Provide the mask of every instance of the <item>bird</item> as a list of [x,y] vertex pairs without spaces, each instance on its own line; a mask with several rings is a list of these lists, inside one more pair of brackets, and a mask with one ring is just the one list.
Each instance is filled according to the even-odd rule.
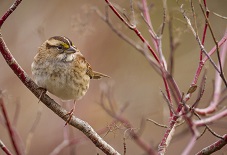
[[90,65],[80,51],[72,42],[70,39],[64,36],[53,36],[47,40],[38,48],[38,52],[35,56],[31,66],[32,75],[36,84],[38,85],[40,89],[44,90],[43,93],[47,91],[54,95],[63,100],[74,100],[74,107],[65,115],[69,115],[65,125],[70,121],[74,111],[76,103],[79,100],[85,95],[89,88],[90,80],[93,79],[100,79],[104,77],[110,78],[107,75],[93,70]]

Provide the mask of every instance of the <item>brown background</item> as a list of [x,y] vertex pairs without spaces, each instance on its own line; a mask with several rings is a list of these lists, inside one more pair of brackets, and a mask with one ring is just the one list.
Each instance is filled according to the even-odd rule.
[[[103,12],[105,7],[105,1],[75,0],[62,1],[60,0],[38,0],[40,1],[31,0],[29,1],[23,1],[16,11],[7,20],[2,29],[3,36],[10,50],[18,62],[30,76],[31,75],[30,66],[36,53],[38,46],[46,39],[55,35],[64,35],[70,38],[83,54],[95,70],[108,74],[112,78],[96,81],[92,81],[88,92],[84,98],[77,102],[75,113],[76,116],[86,121],[96,130],[106,127],[112,120],[97,103],[100,97],[100,84],[105,83],[110,83],[113,87],[113,95],[119,107],[128,101],[130,105],[123,115],[130,120],[137,130],[140,126],[140,122],[143,117],[152,119],[165,124],[168,120],[168,108],[159,90],[164,90],[162,79],[153,69],[142,55],[112,32],[106,24],[94,13],[89,12],[91,7],[96,7]],[[38,99],[22,84],[7,65],[0,55],[0,89],[5,90],[5,101],[9,117],[12,121],[18,102],[20,106],[20,111],[16,128],[24,143],[35,119],[38,111],[41,110],[42,114],[31,143],[31,148],[28,154],[33,155],[48,154],[63,140],[63,133],[68,127],[64,128],[64,122],[51,111],[41,103],[37,103]],[[176,52],[174,74],[175,79],[182,92],[186,92],[192,81],[198,64],[199,52],[199,48],[192,34],[186,27],[178,6],[175,1],[168,2],[169,10],[173,12],[174,16],[174,32],[180,41],[180,45]],[[160,141],[163,136],[165,129],[156,126],[151,123],[147,122],[142,138],[152,145],[156,146]],[[66,149],[60,154],[69,154],[72,149],[79,155],[103,153],[93,145],[90,141],[87,141]],[[174,139],[168,149],[167,155],[181,154],[192,134],[188,133]],[[103,138],[120,152],[123,153],[123,136],[124,130],[119,130],[114,133],[110,133]],[[208,69],[208,75],[205,95],[202,100],[200,106],[205,108],[212,94],[212,80],[214,80],[214,68],[208,63],[205,65]],[[160,0],[154,0],[151,12],[151,19],[156,31],[162,21],[162,4]],[[212,14],[210,18],[214,32],[218,40],[222,37],[226,26],[226,21]],[[223,0],[215,1],[208,0],[208,6],[210,10],[227,17],[226,5],[227,7],[227,1]],[[205,146],[212,143],[218,139],[207,132],[196,144],[191,153],[195,153]],[[115,25],[120,27],[121,31],[125,33],[141,45],[140,40],[121,23],[115,16],[110,13],[112,21]],[[136,12],[137,26],[145,37],[150,41],[150,37],[147,31],[147,28],[140,16],[138,7],[136,7]],[[127,154],[143,154],[143,152],[129,137],[126,141],[127,147]],[[212,126],[214,130],[221,135],[226,133],[226,125],[227,118]],[[7,131],[1,124],[0,126],[0,139],[12,150],[11,145]],[[163,41],[163,50],[167,59],[169,55],[169,43],[168,30],[166,26]],[[0,0],[0,13],[1,15],[9,8],[13,1],[11,0],[6,1]],[[197,4],[196,9],[200,35],[202,35],[203,19],[200,9]],[[125,13],[130,14],[128,1],[115,0],[114,2],[127,9]],[[205,46],[208,52],[214,45],[208,31],[207,41]],[[70,138],[77,137],[81,137],[82,133],[76,129],[72,129]],[[186,124],[177,129],[176,133],[179,133],[188,126]],[[216,154],[222,154],[227,150],[226,147]],[[66,106],[69,109],[74,105],[71,103]],[[60,102],[58,98],[51,95],[50,96]],[[195,97],[188,102],[193,103]],[[216,60],[216,54],[212,57]],[[222,105],[226,105],[226,100]],[[4,154],[1,150],[0,154]]]

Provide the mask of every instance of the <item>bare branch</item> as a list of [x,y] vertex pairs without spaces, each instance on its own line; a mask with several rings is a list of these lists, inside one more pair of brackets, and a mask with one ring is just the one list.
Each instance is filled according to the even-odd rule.
[[[198,114],[203,115],[211,113],[215,111],[217,107],[220,102],[221,93],[222,79],[217,71],[215,77],[215,82],[213,98],[208,107],[202,109],[198,108],[195,109],[195,110]],[[224,66],[226,59],[225,61],[226,56],[227,44],[226,42],[222,47],[221,50],[221,62]],[[218,67],[220,67],[219,65]]]
[[195,135],[194,134],[187,146],[181,154],[183,155],[187,155],[190,154],[191,149],[192,149],[195,144],[198,137]]
[[225,136],[224,134],[222,138],[224,139],[220,139],[214,143],[210,145],[205,148],[204,148],[200,151],[197,153],[195,154],[198,155],[209,155],[219,150],[224,147],[227,143],[227,134],[225,134]]
[[217,13],[213,12],[213,14],[223,19],[227,20],[227,17],[221,15]]
[[214,35],[213,31],[211,27],[211,25],[209,21],[207,16],[206,15],[201,3],[200,0],[199,1],[200,7],[202,11],[207,23],[209,28],[214,42],[215,42],[217,53],[218,60],[219,64],[220,72],[220,76],[222,79],[226,87],[227,87],[227,82],[225,77],[223,71],[221,60],[219,50],[218,41],[217,41],[215,36]]
[[194,125],[198,126],[197,127],[206,125],[207,124],[213,123],[214,121],[222,118],[226,116],[227,116],[227,109],[224,110],[210,117],[195,121],[194,120]]
[[[101,101],[100,99],[100,104],[106,112],[109,115],[115,119],[123,124],[126,129],[125,133],[128,133],[131,138],[132,136],[132,138],[135,142],[139,146],[150,155],[156,154],[152,147],[143,140],[140,136],[138,132],[135,132],[133,125],[124,117],[122,116],[122,112],[123,112],[120,108],[119,112],[115,113],[114,113],[106,107],[104,103],[103,103],[106,98],[108,103],[109,102],[110,102],[109,104],[113,101],[107,100],[111,98],[105,95],[111,95],[104,92],[102,92]],[[140,133],[143,128],[143,122],[142,120],[141,125],[142,123],[141,128],[139,131]],[[122,109],[125,109],[125,106],[123,106]],[[107,91],[109,90],[105,90],[103,91]],[[107,88],[109,89],[108,86]]]
[[161,124],[151,119],[147,119],[147,121],[149,121],[160,127],[164,128],[168,128],[168,126]]
[[199,91],[198,94],[198,96],[195,102],[191,107],[194,108],[196,108],[203,95],[205,90],[206,80],[206,69],[205,71],[202,78]]
[[[222,137],[213,131],[209,126],[205,124],[206,129],[205,127],[206,130],[207,128],[210,132],[212,134],[218,138],[221,138],[222,140]],[[201,121],[202,118],[196,113],[194,113],[196,117],[198,117]],[[201,137],[203,133],[199,136]],[[205,131],[204,130],[204,132],[205,132]]]
[[0,147],[3,151],[3,153],[4,151],[6,155],[12,155],[12,153],[10,151],[0,139]]
[[8,131],[10,136],[11,142],[17,155],[21,155],[22,153],[19,147],[18,141],[16,139],[15,131],[14,131],[10,121],[8,117],[8,116],[4,103],[1,93],[0,96],[0,107],[2,111],[2,113],[4,117],[6,125]]
[[37,126],[39,123],[42,113],[42,109],[40,108],[37,113],[36,117],[32,126],[29,132],[27,137],[26,142],[25,154],[29,154],[28,153],[30,149],[31,143],[35,130],[37,127]]
[[128,23],[127,22],[119,13],[112,4],[109,0],[105,0],[108,5],[110,8],[117,16],[126,26],[129,26],[127,27],[135,32],[135,33],[140,39],[145,45],[146,43],[146,47],[147,46],[149,50],[152,54],[157,62],[160,63],[160,61],[156,54],[145,38],[143,36],[139,30],[137,29],[135,25],[131,25]]
[[174,41],[173,25],[172,27],[173,23],[171,22],[173,22],[173,18],[172,14],[170,14],[169,21],[168,20],[169,26],[168,25],[169,30],[169,34],[170,46],[170,50],[169,63],[168,67],[169,67],[168,69],[170,73],[170,74],[173,78],[174,68],[174,54],[176,49],[179,45],[180,43],[177,41],[178,42]]
[[177,119],[178,121],[179,116],[172,116],[171,120],[169,121],[169,125],[163,137],[163,138],[158,147],[158,153],[161,154],[165,154],[168,147],[172,139],[175,132],[176,125]]
[[183,15],[187,22],[189,27],[196,39],[199,45],[201,50],[206,56],[207,58],[208,56],[208,58],[215,69],[217,71],[220,73],[221,73],[220,71],[214,62],[211,58],[209,54],[207,52],[202,44],[200,39],[198,35],[192,26],[192,25],[189,19],[186,15],[184,9],[183,11],[183,6],[182,4],[180,8]]
[[126,149],[127,151],[126,146],[126,139],[127,138],[123,137],[123,141],[124,151],[124,155],[126,155]]
[[18,6],[22,1],[23,0],[16,0],[13,4],[2,17],[0,20],[0,30],[3,24],[9,16]]

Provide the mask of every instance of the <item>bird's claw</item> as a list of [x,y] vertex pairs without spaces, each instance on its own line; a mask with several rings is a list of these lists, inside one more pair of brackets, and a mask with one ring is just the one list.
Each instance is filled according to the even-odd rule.
[[44,94],[48,91],[44,88],[40,87],[37,89],[41,90],[41,93],[38,99],[39,99],[38,102],[39,103],[41,99],[41,98],[43,95]]
[[72,117],[73,116],[74,108],[72,108],[68,113],[63,116],[64,117],[69,116],[67,120],[66,121],[65,125],[63,126],[66,126],[68,124]]

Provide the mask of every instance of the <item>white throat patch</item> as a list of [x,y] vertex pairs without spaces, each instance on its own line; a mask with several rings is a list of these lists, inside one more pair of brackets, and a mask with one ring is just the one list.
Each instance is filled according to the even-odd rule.
[[57,58],[62,61],[69,62],[73,61],[74,60],[76,56],[75,53],[68,54],[64,53],[62,53],[58,55]]

